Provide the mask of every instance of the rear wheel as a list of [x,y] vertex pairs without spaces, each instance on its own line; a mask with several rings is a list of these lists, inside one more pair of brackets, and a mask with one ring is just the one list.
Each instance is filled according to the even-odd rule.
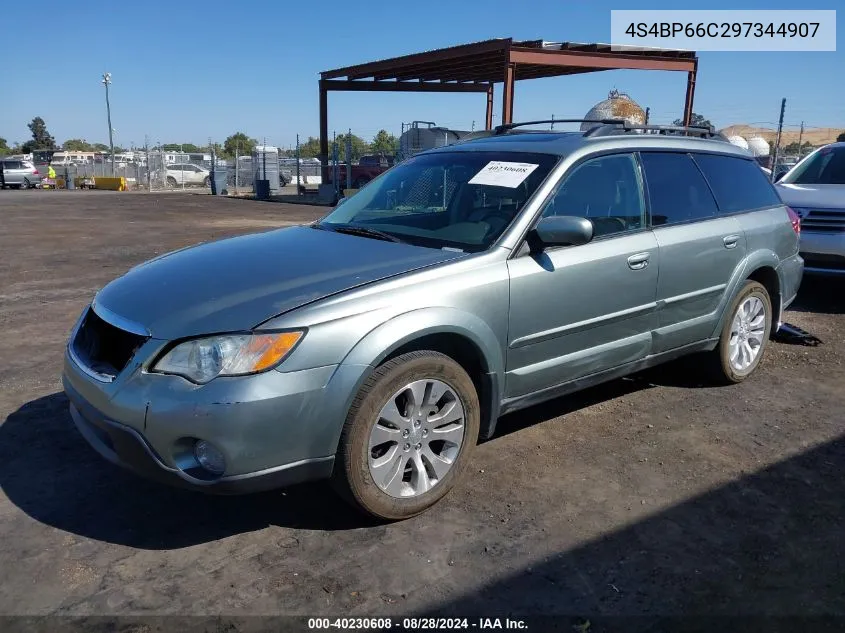
[[27,178],[24,178],[22,185],[21,183],[21,188],[27,190],[31,188],[32,186],[30,182]]
[[203,186],[207,188],[210,187],[210,182],[211,184],[210,177],[205,177],[203,181]]
[[342,432],[333,478],[333,485],[343,497],[368,514],[381,519],[396,520],[414,516],[436,503],[451,490],[468,462],[477,439],[479,426],[479,402],[473,382],[461,366],[449,357],[434,351],[418,351],[401,355],[376,369],[355,398]]
[[727,317],[723,326],[717,348],[711,354],[711,361],[715,376],[720,382],[731,383],[740,383],[753,373],[762,361],[770,337],[773,314],[770,297],[765,287],[757,282],[748,280],[730,306]]

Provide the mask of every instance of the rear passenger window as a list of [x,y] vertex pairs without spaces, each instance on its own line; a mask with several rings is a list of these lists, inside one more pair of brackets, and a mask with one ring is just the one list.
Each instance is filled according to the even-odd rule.
[[716,203],[704,178],[690,156],[683,153],[645,152],[641,154],[649,196],[652,222],[654,226],[669,225],[715,217],[718,212]]
[[695,154],[694,159],[704,174],[712,190],[718,204],[720,212],[729,213],[752,210],[780,205],[781,201],[770,183],[756,162],[737,157],[719,155]]
[[644,228],[644,207],[636,163],[633,154],[619,154],[599,157],[585,162],[566,175],[543,211],[543,216],[562,215],[583,217],[592,220],[595,237]]

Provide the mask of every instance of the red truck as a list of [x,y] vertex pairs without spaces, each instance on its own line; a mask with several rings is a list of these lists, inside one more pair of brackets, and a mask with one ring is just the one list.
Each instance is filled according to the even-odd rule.
[[[351,180],[352,188],[356,189],[360,188],[395,164],[395,157],[384,155],[364,155],[359,159],[358,164],[351,165]],[[342,163],[337,166],[340,189],[346,188],[347,184],[347,165]],[[334,179],[335,169],[330,165],[328,183],[334,184]]]

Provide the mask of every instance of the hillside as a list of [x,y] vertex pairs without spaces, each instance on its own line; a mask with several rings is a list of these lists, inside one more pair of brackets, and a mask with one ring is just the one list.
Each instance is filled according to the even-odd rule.
[[[738,135],[748,138],[757,135],[762,136],[768,143],[773,144],[777,133],[776,129],[757,127],[744,124],[735,124],[722,129],[721,132],[727,136]],[[808,142],[814,146],[824,145],[836,141],[837,136],[845,131],[839,128],[805,128],[802,139],[802,143]],[[782,132],[782,145],[788,145],[794,142],[798,143],[799,130],[791,128]]]

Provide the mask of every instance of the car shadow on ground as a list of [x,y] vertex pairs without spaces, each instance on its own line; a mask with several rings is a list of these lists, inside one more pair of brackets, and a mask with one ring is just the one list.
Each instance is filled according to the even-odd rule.
[[324,484],[307,484],[280,491],[240,496],[220,496],[173,488],[146,480],[106,461],[89,447],[75,427],[68,412],[68,401],[64,393],[55,393],[23,405],[0,425],[0,486],[10,501],[36,520],[63,530],[90,538],[145,549],[173,549],[206,542],[272,525],[317,530],[342,530],[368,526],[367,519],[343,502]]
[[[329,531],[355,529],[375,525],[373,521],[348,506],[323,482],[301,485],[284,490],[243,496],[220,496],[173,488],[147,480],[109,463],[90,448],[74,426],[68,411],[68,401],[64,393],[55,393],[23,405],[0,425],[0,487],[12,503],[36,520],[63,530],[90,538],[145,549],[176,549],[274,525],[289,528]],[[656,368],[632,377],[614,381],[506,416],[500,420],[494,439],[538,423],[665,382],[677,383],[679,372]]]
[[[533,616],[544,614],[569,616],[555,630],[679,631],[684,630],[731,631],[841,631],[845,625],[845,540],[842,529],[845,520],[845,435],[711,490],[581,546],[549,558],[436,609],[438,615]],[[737,621],[690,617],[692,613],[701,616],[745,616],[761,614],[773,617]],[[791,620],[787,616],[835,616],[835,619]],[[660,623],[657,616],[680,613],[687,617]],[[550,630],[554,627],[537,624],[539,629]]]
[[797,297],[794,303],[790,306],[789,310],[800,312],[811,312],[829,314],[845,314],[845,277],[829,276],[818,276],[812,275],[804,277]]
[[[106,462],[90,448],[75,429],[68,412],[68,402],[63,393],[55,393],[24,404],[0,425],[0,486],[11,502],[37,521],[90,538],[145,549],[176,549],[274,525],[292,528],[333,531],[366,527],[374,524],[336,497],[326,484],[318,483],[250,496],[216,496],[166,487],[143,479]],[[690,388],[713,386],[698,370],[699,356],[692,356],[501,417],[493,440],[541,422],[657,385]],[[840,311],[844,296],[814,282],[799,294],[798,309],[815,309],[824,312]]]

